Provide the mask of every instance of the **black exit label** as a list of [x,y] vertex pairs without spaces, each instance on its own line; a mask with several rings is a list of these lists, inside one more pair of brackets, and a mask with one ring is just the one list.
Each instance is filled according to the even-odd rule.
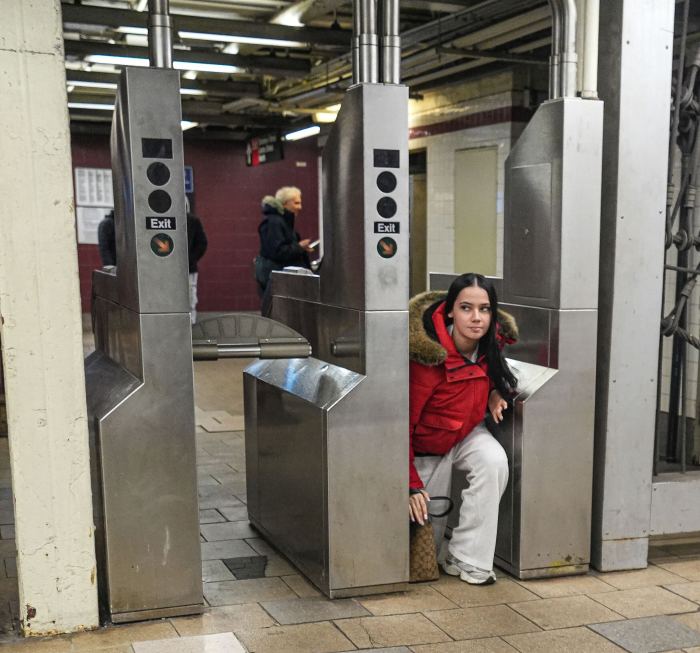
[[151,230],[176,230],[176,218],[172,217],[150,217],[146,217],[146,229]]
[[374,233],[389,234],[396,234],[400,233],[400,223],[396,222],[374,222]]

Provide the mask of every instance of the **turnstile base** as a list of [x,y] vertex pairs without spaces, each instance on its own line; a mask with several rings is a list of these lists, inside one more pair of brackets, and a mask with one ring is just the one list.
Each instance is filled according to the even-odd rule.
[[148,610],[118,613],[110,615],[112,623],[122,623],[156,619],[195,615],[202,614],[204,610],[203,604],[193,604],[195,605],[179,606]]
[[364,587],[357,587],[341,589],[333,589],[328,592],[328,596],[332,599],[341,598],[349,598],[359,596],[363,596],[396,592],[402,592],[407,591],[409,587],[409,583],[396,583],[392,584],[378,585]]
[[494,562],[499,568],[503,569],[517,578],[521,580],[527,580],[549,578],[573,575],[579,575],[588,573],[590,567],[589,563],[581,564],[556,566],[531,569],[518,569],[496,557]]

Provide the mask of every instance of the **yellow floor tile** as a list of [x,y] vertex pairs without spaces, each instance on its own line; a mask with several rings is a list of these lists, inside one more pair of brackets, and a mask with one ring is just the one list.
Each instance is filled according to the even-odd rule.
[[567,628],[596,623],[619,620],[623,617],[586,596],[576,596],[541,600],[522,603],[511,604],[512,608],[532,621],[545,630]]
[[211,608],[201,615],[175,618],[169,620],[181,636],[189,636],[210,634],[241,630],[248,630],[269,627],[276,623],[257,603]]
[[609,585],[602,580],[596,577],[588,575],[582,575],[580,576],[573,576],[538,580],[518,581],[521,586],[543,598],[555,598],[604,592],[609,591],[613,591],[616,589]]
[[[509,580],[499,580],[494,584],[486,586],[475,586],[462,581],[458,578],[444,576],[439,583],[433,584],[434,588],[451,601],[461,607],[474,607],[532,600],[538,599],[537,595],[529,591],[519,584]],[[428,611],[431,608],[423,608]]]
[[337,653],[354,649],[352,643],[329,622],[316,623],[288,626],[282,626],[250,631],[243,631],[235,633],[250,653]]
[[431,587],[427,586],[415,586],[406,592],[369,597],[362,599],[358,599],[359,603],[374,615],[383,616],[434,610],[452,609],[460,607],[451,601]]
[[660,567],[690,581],[700,581],[700,559],[694,559],[690,560],[681,560],[669,562],[659,563]]
[[246,653],[244,648],[232,633],[220,633],[207,635],[182,638],[175,640],[157,640],[145,642],[135,642],[132,646],[135,653]]
[[650,566],[646,569],[599,574],[598,578],[608,584],[618,589],[624,590],[659,585],[663,585],[682,582],[682,578],[671,572],[657,566]]
[[168,621],[160,620],[127,625],[113,626],[93,631],[78,634],[71,636],[72,648],[72,653],[94,653],[103,649],[119,645],[130,644],[135,641],[141,641],[172,638],[179,637],[178,633]]
[[426,613],[427,617],[451,637],[457,640],[475,639],[538,631],[538,627],[507,606],[502,605],[433,612]]
[[511,646],[499,638],[484,638],[486,639],[469,640],[427,645],[423,645],[411,647],[414,653],[516,653],[516,649]]
[[645,587],[608,593],[591,595],[591,598],[629,619],[688,612],[697,610],[698,605],[660,587]]
[[584,627],[579,627],[570,629],[552,630],[543,632],[509,636],[503,638],[522,653],[624,653],[624,650],[596,633]]
[[[336,620],[335,624],[359,648],[373,648],[404,646],[408,646],[449,641],[450,638],[422,614],[410,614],[380,617],[367,617]],[[443,614],[442,611],[430,614]]]
[[685,598],[697,603],[700,602],[700,582],[695,581],[663,586],[667,589]]

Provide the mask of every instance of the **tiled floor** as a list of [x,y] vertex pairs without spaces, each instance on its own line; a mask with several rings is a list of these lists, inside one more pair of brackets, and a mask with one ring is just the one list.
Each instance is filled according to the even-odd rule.
[[[406,593],[328,601],[247,524],[246,497],[240,373],[245,364],[242,360],[195,364],[197,391],[197,438],[204,591],[208,607],[202,615],[105,628],[92,632],[43,640],[21,641],[14,637],[0,638],[0,653],[239,653],[342,653],[359,649],[399,653],[594,653],[676,651],[700,653],[700,545],[688,542],[652,547],[648,570],[519,582],[502,573],[496,585],[475,588],[446,575],[433,584],[413,586]],[[16,612],[16,581],[7,440],[0,440],[0,629],[9,627]],[[267,555],[264,577],[237,579],[223,560],[243,557],[254,562]]]

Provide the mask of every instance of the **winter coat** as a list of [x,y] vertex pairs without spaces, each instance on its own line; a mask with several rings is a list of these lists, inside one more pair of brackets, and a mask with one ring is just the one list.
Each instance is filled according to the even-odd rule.
[[300,238],[294,229],[295,215],[284,209],[280,201],[271,196],[266,196],[262,201],[263,219],[258,228],[260,240],[260,257],[266,260],[268,269],[263,275],[264,279],[257,279],[263,287],[267,285],[269,275],[272,270],[279,270],[287,266],[311,267],[307,252],[299,244]]
[[[476,363],[465,359],[457,350],[445,323],[445,301],[435,308],[431,308],[437,301],[444,300],[446,292],[429,291],[416,296],[409,303],[410,384],[410,488],[416,489],[424,486],[413,463],[415,454],[443,455],[467,436],[485,418],[489,394],[494,385],[488,376],[488,368],[484,354],[479,354]],[[517,327],[512,316],[499,309],[497,323],[499,343],[512,342],[517,338]]]
[[116,266],[116,249],[115,232],[114,211],[110,211],[102,220],[98,226],[98,242],[100,258],[103,266]]
[[207,238],[201,220],[193,214],[187,213],[188,258],[189,272],[195,274],[198,270],[198,262],[202,257],[206,251],[208,244]]

